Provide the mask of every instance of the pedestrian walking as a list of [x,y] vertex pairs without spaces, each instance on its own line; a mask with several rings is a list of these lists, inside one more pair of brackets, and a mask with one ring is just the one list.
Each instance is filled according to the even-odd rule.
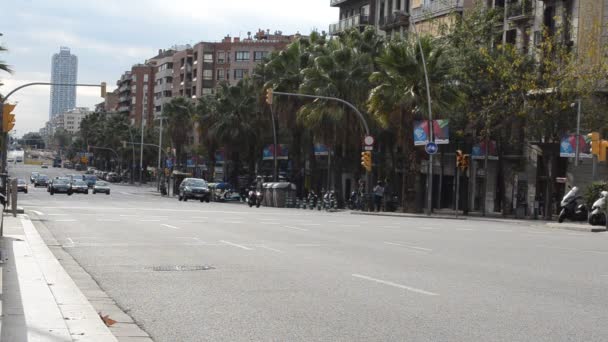
[[374,197],[375,207],[376,211],[380,212],[381,211],[384,195],[384,188],[382,182],[378,182],[373,191],[374,193]]

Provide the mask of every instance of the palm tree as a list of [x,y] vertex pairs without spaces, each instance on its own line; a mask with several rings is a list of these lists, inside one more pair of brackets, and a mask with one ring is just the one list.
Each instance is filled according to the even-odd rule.
[[[391,41],[386,44],[384,51],[376,60],[380,70],[370,75],[370,81],[377,86],[369,93],[368,108],[378,122],[386,129],[397,129],[395,134],[401,143],[406,171],[403,172],[402,193],[402,200],[403,210],[411,210],[415,199],[415,182],[418,171],[417,157],[413,142],[413,122],[416,116],[423,118],[428,117],[426,90],[421,54],[416,41],[411,40]],[[449,60],[444,53],[445,49],[438,41],[428,37],[421,37],[422,49],[426,59],[431,89],[432,107],[434,113],[440,113],[458,101],[458,94],[453,82],[449,78],[451,67]]]
[[[4,71],[8,73],[12,73],[12,71],[11,69],[4,61],[0,60],[0,70]],[[0,52],[4,52],[8,50],[2,46],[0,46]]]
[[176,151],[177,163],[178,165],[184,161],[184,148],[187,142],[188,136],[192,126],[193,117],[195,113],[195,106],[189,99],[182,97],[173,98],[173,99],[163,107],[163,116],[167,117],[168,126],[168,130],[171,140]]

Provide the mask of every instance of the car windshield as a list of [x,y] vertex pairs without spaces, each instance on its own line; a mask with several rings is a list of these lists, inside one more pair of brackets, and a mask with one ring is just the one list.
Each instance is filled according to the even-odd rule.
[[73,181],[74,186],[75,185],[82,186],[86,185],[86,183],[84,181],[80,180],[77,180]]
[[53,183],[57,185],[64,185],[68,183],[68,181],[64,179],[56,179]]
[[94,175],[85,175],[84,178],[86,180],[96,180],[96,176]]
[[18,179],[17,182],[19,184],[26,184],[25,180],[21,179]]
[[101,181],[97,182],[96,181],[96,186],[108,186],[108,183]]
[[48,180],[48,176],[46,175],[40,175],[39,174],[38,179],[47,180]]
[[189,180],[186,186],[197,187],[206,187],[207,185],[207,184],[204,180],[200,180],[192,179],[194,180]]

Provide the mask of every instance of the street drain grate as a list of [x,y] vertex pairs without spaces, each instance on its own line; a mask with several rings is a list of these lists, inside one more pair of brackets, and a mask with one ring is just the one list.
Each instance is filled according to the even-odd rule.
[[205,265],[196,265],[192,266],[186,265],[166,265],[164,266],[153,266],[152,269],[153,271],[164,272],[188,271],[203,271],[215,269],[213,266]]

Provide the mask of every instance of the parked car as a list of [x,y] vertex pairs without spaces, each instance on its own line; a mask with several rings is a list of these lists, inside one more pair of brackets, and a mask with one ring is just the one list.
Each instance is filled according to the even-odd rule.
[[28,192],[28,186],[27,182],[23,179],[17,179],[17,192],[23,192],[27,194]]
[[85,166],[79,163],[75,165],[75,170],[79,171],[83,171],[85,170]]
[[94,175],[84,175],[83,179],[87,184],[89,188],[93,188],[97,180],[97,177]]
[[108,183],[103,181],[97,181],[93,187],[93,194],[100,193],[106,193],[106,195],[110,195],[110,187]]
[[72,163],[68,161],[67,161],[65,162],[64,163],[64,168],[71,169],[75,168],[74,167],[73,163]]
[[40,172],[35,172],[35,171],[31,173],[30,180],[31,183],[34,183],[35,179],[38,177],[39,173]]
[[109,172],[106,177],[106,180],[110,182],[120,182],[120,177],[117,173],[113,172]]
[[70,182],[66,179],[62,178],[58,178],[53,180],[52,184],[50,186],[50,194],[53,195],[56,193],[65,193],[69,195],[72,195],[72,190]]
[[43,174],[39,174],[36,178],[34,184],[35,187],[41,186],[44,187],[48,186],[49,181],[49,177],[48,176]]
[[48,164],[44,163],[42,163],[41,166],[41,168],[46,169],[48,168]]
[[71,182],[71,188],[73,193],[80,193],[87,194],[89,193],[89,189],[87,183],[83,180],[76,179]]
[[178,198],[179,201],[186,201],[189,199],[198,199],[202,202],[209,202],[211,196],[209,188],[207,183],[205,180],[196,178],[187,178],[182,181],[179,187],[179,191]]

